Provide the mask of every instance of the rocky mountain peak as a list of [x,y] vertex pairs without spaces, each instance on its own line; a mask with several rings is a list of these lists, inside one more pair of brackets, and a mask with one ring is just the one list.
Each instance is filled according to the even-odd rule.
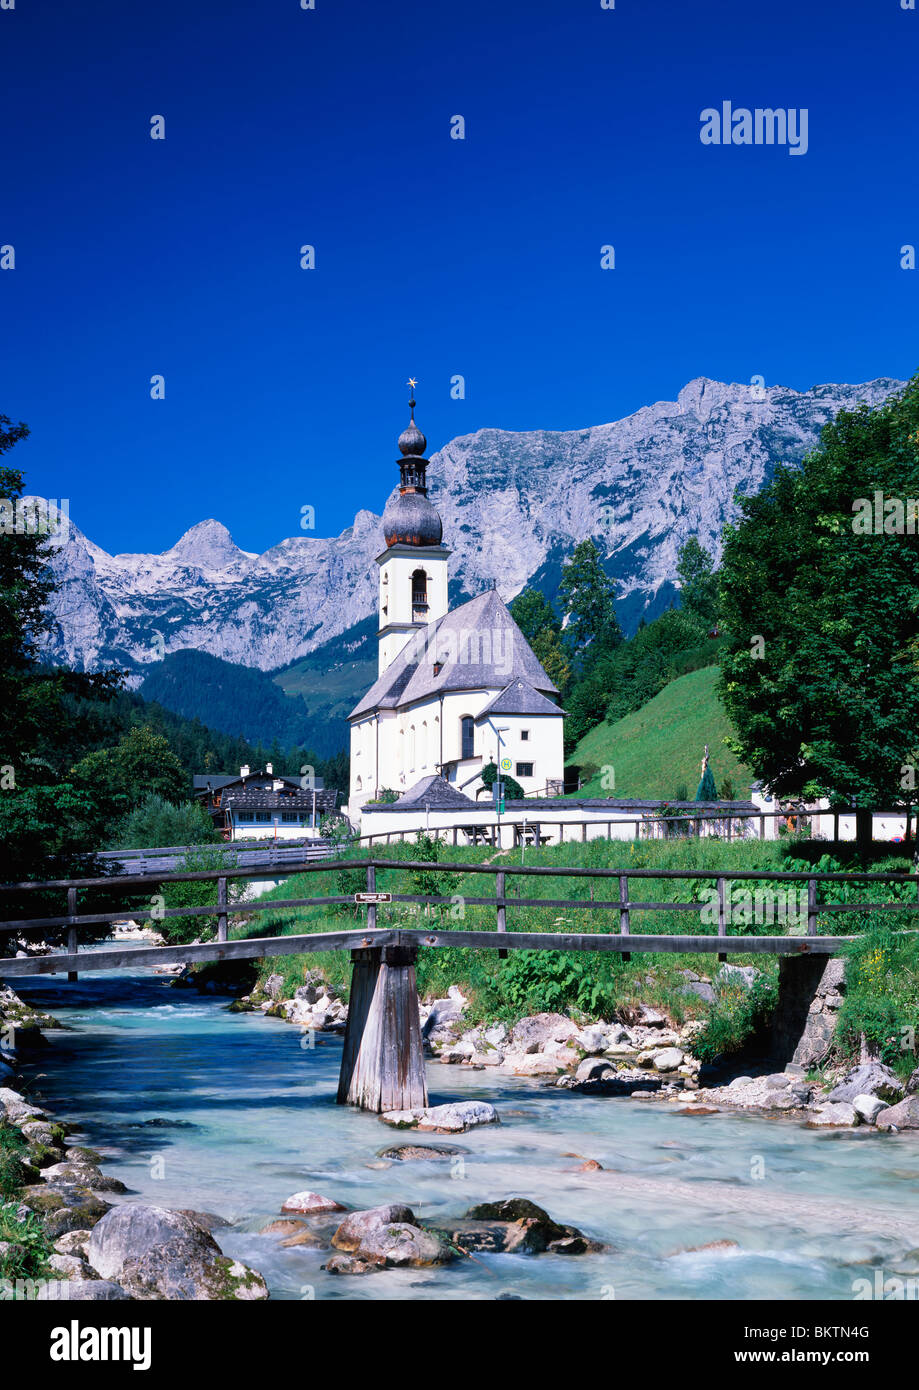
[[237,547],[225,525],[214,519],[208,519],[198,523],[185,532],[176,544],[163,554],[163,558],[209,570],[219,571],[246,557],[246,553]]

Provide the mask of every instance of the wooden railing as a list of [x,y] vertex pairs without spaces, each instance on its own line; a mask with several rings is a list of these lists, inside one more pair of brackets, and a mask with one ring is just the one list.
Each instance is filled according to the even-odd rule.
[[[468,931],[440,925],[415,931],[399,926],[377,929],[377,903],[368,904],[366,929],[274,937],[250,937],[228,940],[228,918],[314,906],[356,905],[353,893],[231,904],[228,887],[233,880],[271,877],[269,870],[233,869],[0,885],[0,894],[59,890],[67,894],[67,914],[0,922],[0,934],[13,937],[66,930],[66,952],[23,958],[0,958],[0,976],[10,976],[139,965],[222,959],[237,959],[364,946],[414,943],[435,947],[542,949],[635,952],[717,953],[722,961],[729,953],[830,954],[851,937],[817,935],[818,916],[865,911],[919,913],[919,873],[734,870],[715,874],[702,870],[590,868],[579,866],[519,866],[505,862],[484,864],[364,859],[339,862],[339,866],[364,872],[367,893],[379,893],[377,872],[412,871],[450,875],[483,875],[495,878],[492,896],[462,896],[462,907],[484,906],[495,910],[495,930]],[[731,884],[758,882],[807,885],[803,935],[730,935]],[[217,916],[217,940],[195,945],[100,951],[77,957],[78,933],[123,920],[125,916],[154,923],[173,917]],[[632,931],[632,912],[690,912],[700,916],[703,905],[698,899],[660,902],[632,899],[632,885],[647,880],[713,882],[718,915],[713,933],[689,935],[635,935]],[[168,882],[214,882],[217,900],[211,905],[79,913],[78,893],[102,889],[148,887],[151,891]],[[521,932],[508,927],[509,908],[532,908],[618,913],[618,933]],[[614,897],[581,899],[507,896],[507,879],[538,879],[545,877],[614,882]],[[818,902],[818,884],[866,882],[916,885],[916,900]],[[455,896],[392,892],[389,902],[445,910],[458,903]],[[330,871],[330,864],[302,863],[291,869],[299,875]]]

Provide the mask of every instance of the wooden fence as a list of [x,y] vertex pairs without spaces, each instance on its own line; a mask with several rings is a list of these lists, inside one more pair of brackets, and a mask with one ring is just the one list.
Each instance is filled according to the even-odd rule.
[[[377,928],[378,903],[361,908],[352,893],[231,904],[228,891],[232,881],[271,877],[271,870],[233,869],[0,885],[0,902],[3,894],[54,890],[66,895],[67,913],[36,918],[0,921],[0,935],[20,937],[64,930],[67,942],[65,951],[23,958],[0,957],[0,977],[117,968],[121,966],[236,959],[334,949],[414,945],[481,948],[616,951],[628,958],[631,952],[716,953],[721,961],[730,953],[832,954],[847,937],[817,935],[818,915],[869,911],[919,913],[919,874],[910,873],[737,870],[714,874],[703,870],[629,869],[410,861],[369,859],[338,861],[338,867],[362,871],[368,894],[379,894],[378,872],[395,871],[493,877],[495,890],[489,897],[391,893],[389,902],[443,910],[482,906],[495,910],[495,930],[467,931],[443,924],[411,930],[401,926]],[[800,934],[754,935],[729,933],[732,883],[805,885]],[[216,941],[194,945],[104,950],[78,956],[78,935],[129,918],[154,924],[173,917],[217,917]],[[228,939],[228,917],[257,917],[259,912],[345,904],[366,912],[366,928],[310,934]],[[660,902],[633,898],[634,885],[649,880],[713,883],[712,932],[681,935],[633,934],[631,917],[635,912],[684,912],[700,916],[704,905],[697,899]],[[212,905],[166,908],[159,906],[79,913],[79,893],[104,889],[148,889],[152,900],[161,884],[172,882],[214,882],[217,896]],[[514,908],[542,908],[619,914],[617,933],[516,932],[507,917]],[[818,884],[859,882],[915,885],[916,900],[818,902]],[[507,880],[537,880],[544,877],[588,880],[592,891],[588,899],[508,896]],[[329,873],[330,863],[304,862],[289,869],[299,874]],[[613,881],[615,897],[592,896],[593,882]],[[789,918],[786,908],[778,912],[780,924]]]

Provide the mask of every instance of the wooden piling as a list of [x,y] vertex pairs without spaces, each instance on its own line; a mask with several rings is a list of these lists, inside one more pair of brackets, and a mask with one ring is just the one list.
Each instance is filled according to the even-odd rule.
[[427,1106],[427,1093],[415,968],[418,947],[413,945],[391,946],[354,953],[354,975],[338,1096],[339,1101],[378,1113]]

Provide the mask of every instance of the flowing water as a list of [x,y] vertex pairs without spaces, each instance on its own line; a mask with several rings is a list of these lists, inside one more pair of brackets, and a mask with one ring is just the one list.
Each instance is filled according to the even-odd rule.
[[[334,1104],[342,1040],[317,1034],[312,1049],[299,1029],[279,1020],[227,1013],[227,1000],[178,990],[151,970],[86,975],[75,985],[39,977],[21,984],[25,999],[54,1013],[69,1030],[49,1033],[50,1047],[32,1069],[33,1084],[56,1116],[81,1121],[80,1140],[102,1151],[105,1171],[124,1180],[135,1199],[217,1213],[232,1224],[214,1233],[225,1251],[263,1272],[274,1298],[589,1298],[853,1299],[853,1281],[891,1275],[919,1277],[919,1138],[860,1131],[809,1131],[795,1121],[737,1114],[679,1115],[677,1104],[582,1096],[544,1086],[544,1081],[431,1064],[427,1071],[432,1104],[458,1098],[493,1101],[503,1122],[458,1136],[419,1135],[417,1143],[455,1143],[466,1152],[455,1159],[387,1163],[380,1150],[411,1138],[368,1114]],[[331,1276],[320,1269],[328,1253],[307,1247],[281,1248],[279,1236],[258,1234],[292,1192],[313,1189],[358,1209],[391,1202],[408,1203],[422,1219],[461,1215],[475,1203],[519,1194],[609,1245],[607,1253],[582,1257],[482,1255],[438,1269],[382,1272],[362,1277]],[[575,1154],[602,1163],[603,1173],[581,1173]],[[728,1241],[715,1249],[686,1249]]]

